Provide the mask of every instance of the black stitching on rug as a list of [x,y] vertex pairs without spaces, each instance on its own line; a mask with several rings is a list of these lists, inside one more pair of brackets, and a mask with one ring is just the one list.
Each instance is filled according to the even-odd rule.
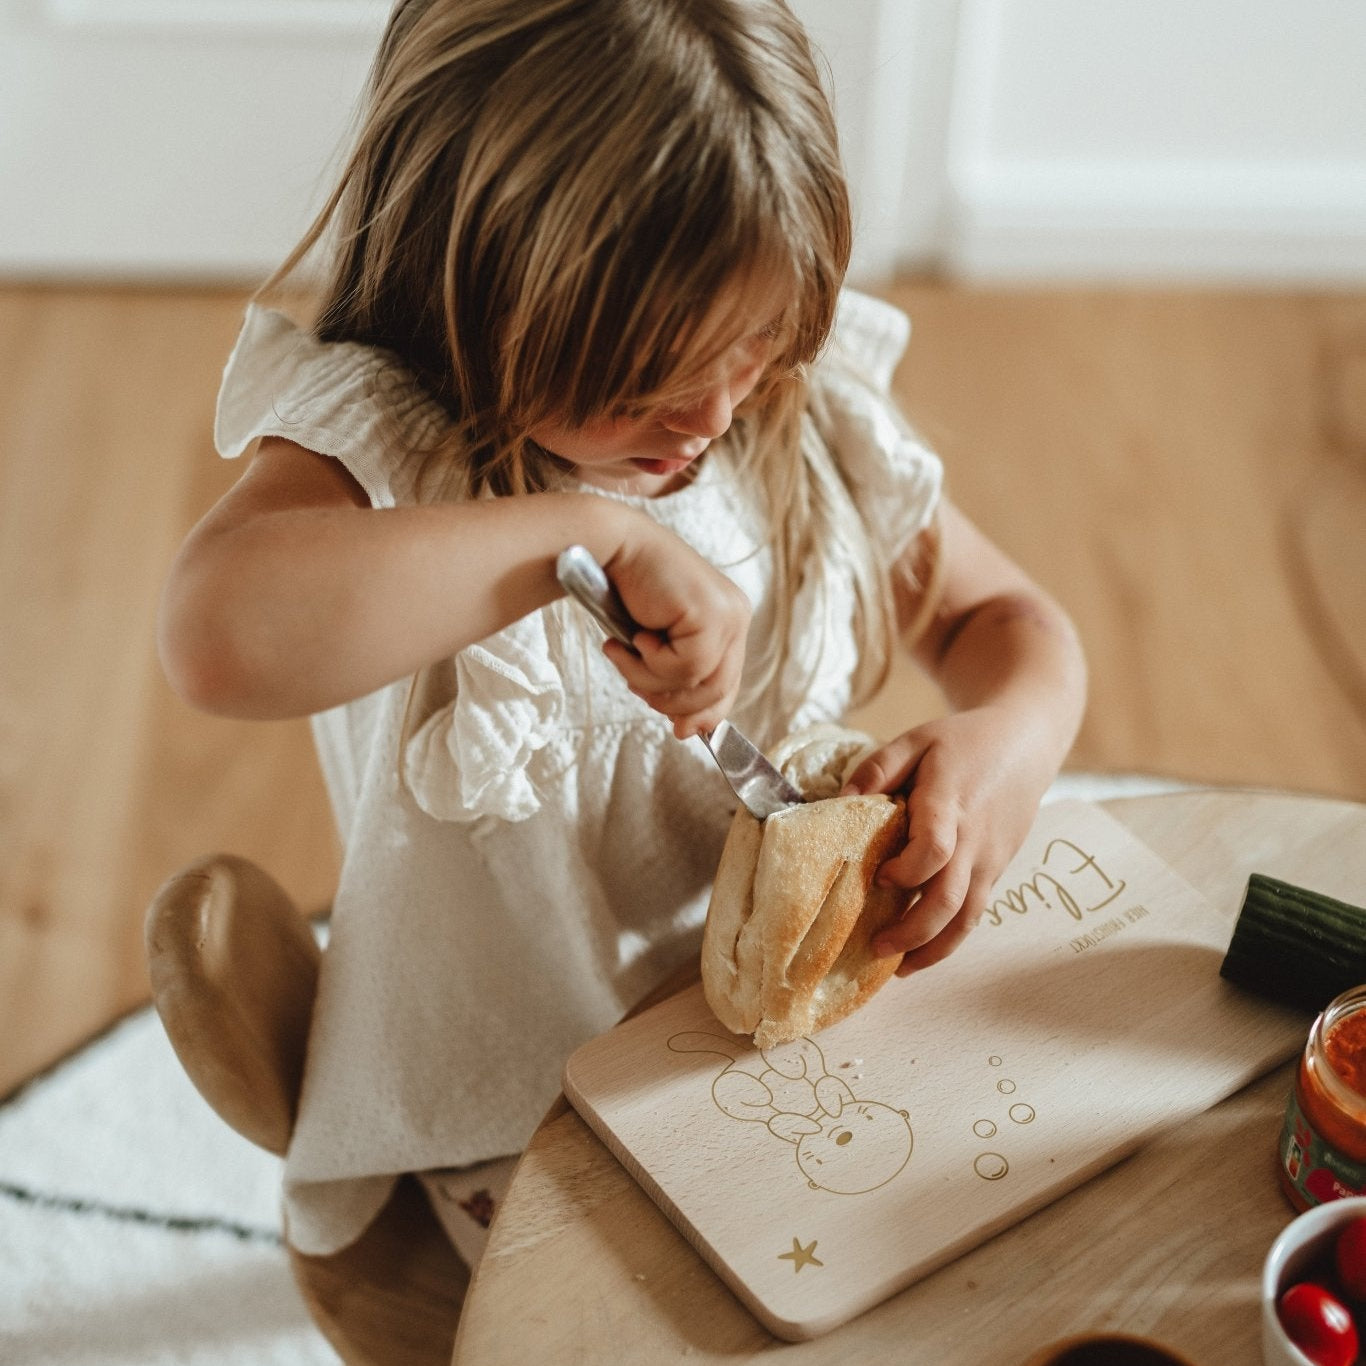
[[202,1217],[167,1215],[132,1207],[115,1206],[76,1197],[65,1197],[37,1192],[22,1186],[0,1181],[0,1195],[19,1203],[41,1209],[81,1215],[93,1215],[116,1222],[136,1223],[182,1233],[216,1232],[228,1234],[244,1242],[283,1246],[283,1238],[275,1232],[211,1216]]

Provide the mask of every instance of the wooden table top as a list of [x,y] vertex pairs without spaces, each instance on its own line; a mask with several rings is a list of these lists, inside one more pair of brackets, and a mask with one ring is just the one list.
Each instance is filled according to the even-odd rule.
[[[1259,1275],[1267,1248],[1294,1214],[1277,1188],[1274,1153],[1294,1064],[1287,1064],[949,1265],[824,1337],[796,1344],[776,1340],[747,1312],[569,1106],[557,1103],[528,1145],[468,1295],[454,1351],[454,1366],[485,1366],[541,1360],[562,1363],[752,1362],[778,1353],[800,1365],[893,1359],[908,1366],[1017,1366],[1042,1345],[1081,1331],[1121,1331],[1145,1335],[1185,1354],[1199,1366],[1247,1366],[1260,1358]],[[1234,921],[1249,871],[1264,872],[1361,905],[1366,899],[1366,805],[1283,793],[1208,790],[1100,802]]]

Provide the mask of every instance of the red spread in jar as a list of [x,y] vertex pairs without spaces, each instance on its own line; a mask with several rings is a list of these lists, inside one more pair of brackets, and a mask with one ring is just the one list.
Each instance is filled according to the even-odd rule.
[[1297,1073],[1280,1140],[1280,1179],[1288,1199],[1299,1211],[1340,1197],[1366,1194],[1366,987],[1358,987],[1334,999],[1313,1024]]
[[1366,1011],[1348,1015],[1337,1021],[1327,1032],[1323,1042],[1323,1052],[1333,1072],[1357,1094],[1366,1098]]

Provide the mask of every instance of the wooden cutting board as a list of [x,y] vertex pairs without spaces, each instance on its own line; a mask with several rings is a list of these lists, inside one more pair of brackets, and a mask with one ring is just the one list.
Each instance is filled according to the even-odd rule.
[[1216,1103],[1303,1047],[1306,1018],[1242,994],[1217,976],[1232,923],[1103,809],[1082,801],[1049,805],[998,885],[985,921],[952,957],[932,970],[888,985],[864,1010],[827,1030],[763,1054],[714,1020],[698,985],[577,1049],[565,1068],[565,1091],[573,1105],[715,1271],[771,1332],[790,1341],[814,1337],[853,1317],[1106,1168],[1160,1131]]

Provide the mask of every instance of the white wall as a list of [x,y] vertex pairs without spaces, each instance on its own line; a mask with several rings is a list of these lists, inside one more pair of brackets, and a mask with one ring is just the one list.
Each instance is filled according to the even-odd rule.
[[0,0],[0,274],[116,278],[256,279],[278,262],[306,225],[325,190],[388,6],[385,0]]
[[[1232,280],[1260,283],[1366,283],[1366,4],[1358,0],[791,0],[830,60],[859,228],[855,277],[873,278],[900,266],[935,266],[971,277]],[[0,276],[257,279],[292,245],[324,191],[389,0],[0,0]]]

